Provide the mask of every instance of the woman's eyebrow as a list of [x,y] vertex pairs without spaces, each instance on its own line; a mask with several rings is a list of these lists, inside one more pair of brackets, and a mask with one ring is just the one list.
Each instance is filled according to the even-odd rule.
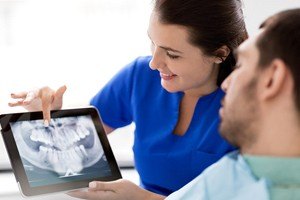
[[173,51],[171,52],[181,53],[182,55],[183,52],[173,49],[169,47],[159,46],[161,48],[167,51]]
[[[182,54],[184,52],[182,52],[178,50],[173,49],[170,47],[162,46],[158,46],[161,48],[167,51],[172,51],[173,52]],[[149,32],[147,30],[147,34],[150,40],[152,41],[152,37],[151,39]]]

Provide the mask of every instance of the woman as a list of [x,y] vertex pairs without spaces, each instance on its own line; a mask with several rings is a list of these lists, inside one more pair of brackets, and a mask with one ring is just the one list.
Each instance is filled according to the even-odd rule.
[[[148,34],[151,41],[152,56],[138,58],[124,68],[108,82],[104,88],[92,98],[91,102],[100,112],[107,133],[134,122],[136,126],[133,149],[134,153],[135,166],[140,176],[141,186],[150,191],[163,195],[167,195],[180,188],[198,175],[207,167],[215,162],[233,148],[219,136],[218,129],[220,102],[224,94],[219,86],[232,70],[236,62],[231,51],[247,38],[240,0],[213,1],[209,0],[156,0],[150,19]],[[30,109],[42,109],[37,103],[41,98],[45,119],[50,120],[49,110],[61,108],[62,97],[66,88],[62,87],[56,91],[46,87],[34,92],[13,94],[11,98],[22,98],[10,106],[25,105]]]

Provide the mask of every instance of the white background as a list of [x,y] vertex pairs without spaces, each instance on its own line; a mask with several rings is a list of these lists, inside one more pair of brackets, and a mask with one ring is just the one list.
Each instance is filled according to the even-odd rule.
[[[64,107],[74,107],[87,105],[91,97],[123,66],[138,56],[149,54],[149,41],[146,34],[151,6],[151,0],[0,0],[0,112],[14,112],[22,110],[22,108],[11,109],[7,105],[10,93],[47,85],[56,88],[61,85],[66,84],[68,88],[64,100]],[[300,0],[244,0],[244,11],[246,23],[250,35],[254,34],[261,22],[268,16],[280,10],[288,8],[300,7]],[[132,127],[118,131],[122,133],[109,135],[114,151],[120,163],[130,164],[132,159],[131,147],[132,141]],[[0,140],[0,167],[7,158]]]

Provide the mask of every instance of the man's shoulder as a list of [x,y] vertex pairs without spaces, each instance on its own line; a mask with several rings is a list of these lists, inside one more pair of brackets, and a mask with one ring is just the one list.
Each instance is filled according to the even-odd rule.
[[235,171],[237,168],[241,170],[242,171],[248,171],[249,168],[248,168],[246,163],[242,162],[244,161],[238,159],[242,159],[240,154],[238,150],[237,150],[230,152],[223,156],[219,161],[212,165],[203,172],[203,175],[206,176],[210,177],[219,176],[230,176],[233,174],[227,173],[222,174],[222,172],[233,171]]
[[245,161],[238,151],[234,151],[227,154],[216,163],[208,168],[200,175],[187,185],[180,190],[174,193],[167,198],[168,200],[179,199],[203,200],[207,199],[222,200],[226,199],[239,200],[248,200],[257,199],[264,200],[269,199],[268,192],[265,182],[262,180],[256,180],[252,174],[250,169]]
[[251,170],[237,149],[234,151],[230,152],[222,157],[221,159],[210,167],[205,170],[203,174],[205,176],[207,176],[207,178],[211,178],[217,177],[219,180],[219,177],[224,177],[233,179],[240,178],[241,178],[241,175],[248,178],[253,178],[251,171]]
[[[218,197],[215,199],[222,199],[220,195],[224,195],[231,198],[246,195],[257,190],[257,195],[260,197],[265,197],[267,194],[266,184],[265,184],[264,180],[257,180],[253,175],[251,170],[241,154],[240,154],[238,150],[227,154],[211,167],[204,171],[203,178],[206,184],[206,189],[209,194],[213,194],[213,196]],[[224,192],[220,192],[221,189]]]

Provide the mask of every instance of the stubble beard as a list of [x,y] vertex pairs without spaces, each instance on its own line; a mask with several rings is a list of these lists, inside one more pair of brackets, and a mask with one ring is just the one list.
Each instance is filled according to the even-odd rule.
[[256,127],[259,114],[257,95],[256,84],[257,86],[257,79],[255,78],[245,87],[243,95],[239,95],[240,97],[238,101],[234,103],[232,107],[227,109],[227,115],[222,120],[220,126],[220,130],[221,136],[227,140],[231,144],[241,149],[241,150],[250,148],[255,142],[257,138],[256,131]]

